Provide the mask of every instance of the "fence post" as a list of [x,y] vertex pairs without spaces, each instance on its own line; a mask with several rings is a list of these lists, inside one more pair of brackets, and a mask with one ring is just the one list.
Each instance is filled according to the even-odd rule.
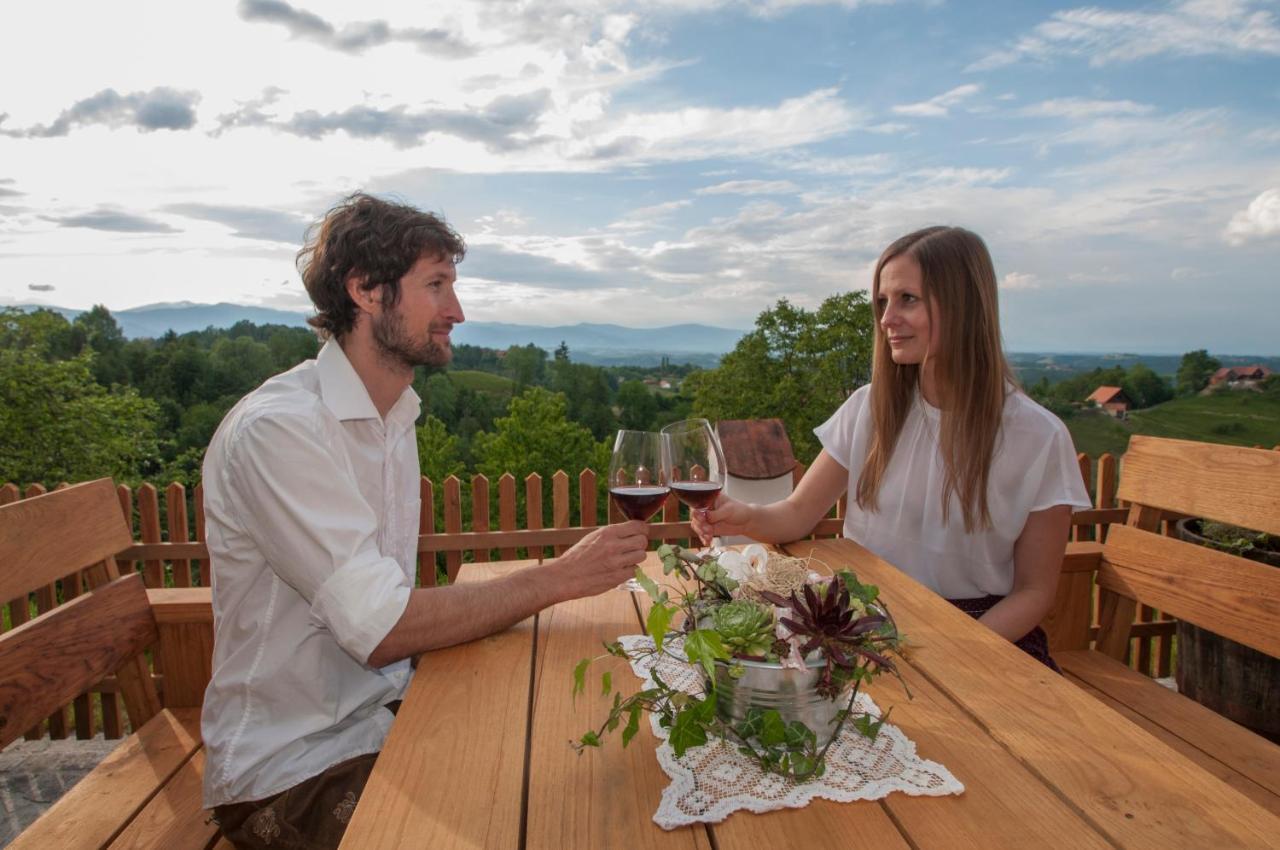
[[597,509],[597,477],[596,472],[588,468],[581,471],[579,478],[580,516],[580,525],[584,527],[594,527],[599,524]]
[[[1088,455],[1082,452],[1077,454],[1077,462],[1083,482],[1087,494],[1093,492],[1092,483],[1092,462]],[[1076,541],[1098,539],[1096,523],[1092,528],[1087,529],[1083,526],[1074,526],[1072,535]]]
[[[428,477],[420,476],[420,504],[419,531],[420,535],[431,535],[435,534],[434,485]],[[424,550],[419,553],[417,586],[435,587],[437,582],[435,551]]]
[[[166,501],[168,528],[168,538],[170,542],[188,542],[189,536],[185,486],[178,482],[173,482],[166,489]],[[173,559],[172,564],[172,571],[175,587],[188,587],[192,586],[191,575],[191,561],[187,559]]]
[[[162,543],[160,529],[158,492],[154,485],[145,483],[138,488],[137,497],[142,543]],[[144,561],[144,583],[149,588],[164,588],[164,573],[162,561],[155,559]]]
[[[515,478],[510,472],[505,472],[499,479],[498,485],[499,495],[499,530],[504,531],[512,531],[516,529],[516,522],[517,506],[516,501]],[[499,560],[515,560],[518,556],[515,547],[504,547],[499,550]]]
[[[530,473],[525,480],[525,492],[526,518],[525,527],[534,530],[543,529],[543,519],[542,480],[538,473]],[[544,559],[545,547],[536,547],[536,556],[535,549],[530,549],[527,553],[529,557],[535,557],[540,562]]]
[[[205,527],[203,483],[197,483],[194,489],[193,503],[195,514],[195,540],[199,542],[206,542]],[[206,561],[193,560],[193,582],[205,587],[212,587],[211,563]]]
[[[444,482],[444,514],[445,532],[451,534],[461,532],[461,505],[460,482],[456,475],[449,475]],[[446,570],[450,584],[455,581],[461,564],[462,554],[458,551],[451,551],[446,553]]]
[[[568,475],[562,470],[558,470],[552,475],[553,493],[553,527],[558,528],[568,528],[570,521],[570,501]],[[554,546],[554,552],[557,557],[565,552],[568,547],[562,544]]]
[[[490,530],[489,507],[489,482],[486,476],[479,474],[472,476],[472,532],[486,532]],[[490,552],[486,547],[473,550],[473,562],[490,562]]]

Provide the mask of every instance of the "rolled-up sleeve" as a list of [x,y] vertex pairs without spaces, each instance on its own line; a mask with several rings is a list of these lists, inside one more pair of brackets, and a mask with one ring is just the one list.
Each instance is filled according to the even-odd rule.
[[397,623],[408,604],[411,587],[404,570],[394,558],[378,551],[378,518],[362,496],[350,466],[316,420],[304,414],[272,412],[244,424],[229,449],[225,472],[229,491],[237,495],[236,509],[244,527],[264,554],[271,569],[310,604],[312,620],[329,631],[348,654],[363,663]]

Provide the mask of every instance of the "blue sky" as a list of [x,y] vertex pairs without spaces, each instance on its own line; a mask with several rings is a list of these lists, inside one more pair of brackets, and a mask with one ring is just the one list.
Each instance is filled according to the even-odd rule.
[[945,222],[969,227],[986,237],[998,268],[1006,345],[1012,350],[1280,353],[1276,269],[1280,267],[1280,7],[1264,0],[1075,4],[780,0],[577,0],[432,2],[278,0],[177,4],[140,0],[124,16],[110,4],[49,2],[5,9],[0,71],[0,302],[124,308],[153,302],[233,302],[305,309],[293,259],[306,225],[347,192],[364,188],[444,213],[469,240],[470,254],[460,269],[463,303],[471,319],[542,324],[605,321],[637,326],[691,322],[743,328],[780,297],[813,308],[832,293],[866,287],[875,258],[889,241],[916,227]]

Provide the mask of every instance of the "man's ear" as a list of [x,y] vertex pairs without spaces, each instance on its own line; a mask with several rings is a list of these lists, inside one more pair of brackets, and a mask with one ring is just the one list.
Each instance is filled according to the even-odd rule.
[[345,284],[348,295],[360,311],[371,314],[375,312],[375,306],[381,306],[381,287],[366,288],[367,276],[354,274],[347,276]]

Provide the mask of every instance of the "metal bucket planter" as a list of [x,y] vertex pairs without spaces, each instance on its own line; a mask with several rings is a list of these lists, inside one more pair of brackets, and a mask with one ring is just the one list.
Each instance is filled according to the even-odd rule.
[[848,705],[847,694],[833,701],[818,694],[815,689],[825,663],[819,659],[808,661],[806,670],[787,669],[776,663],[736,660],[744,669],[743,675],[736,679],[729,676],[727,664],[719,662],[715,665],[717,698],[716,709],[721,719],[736,725],[745,720],[748,709],[777,710],[784,722],[801,721],[823,741],[833,732],[837,714]]

